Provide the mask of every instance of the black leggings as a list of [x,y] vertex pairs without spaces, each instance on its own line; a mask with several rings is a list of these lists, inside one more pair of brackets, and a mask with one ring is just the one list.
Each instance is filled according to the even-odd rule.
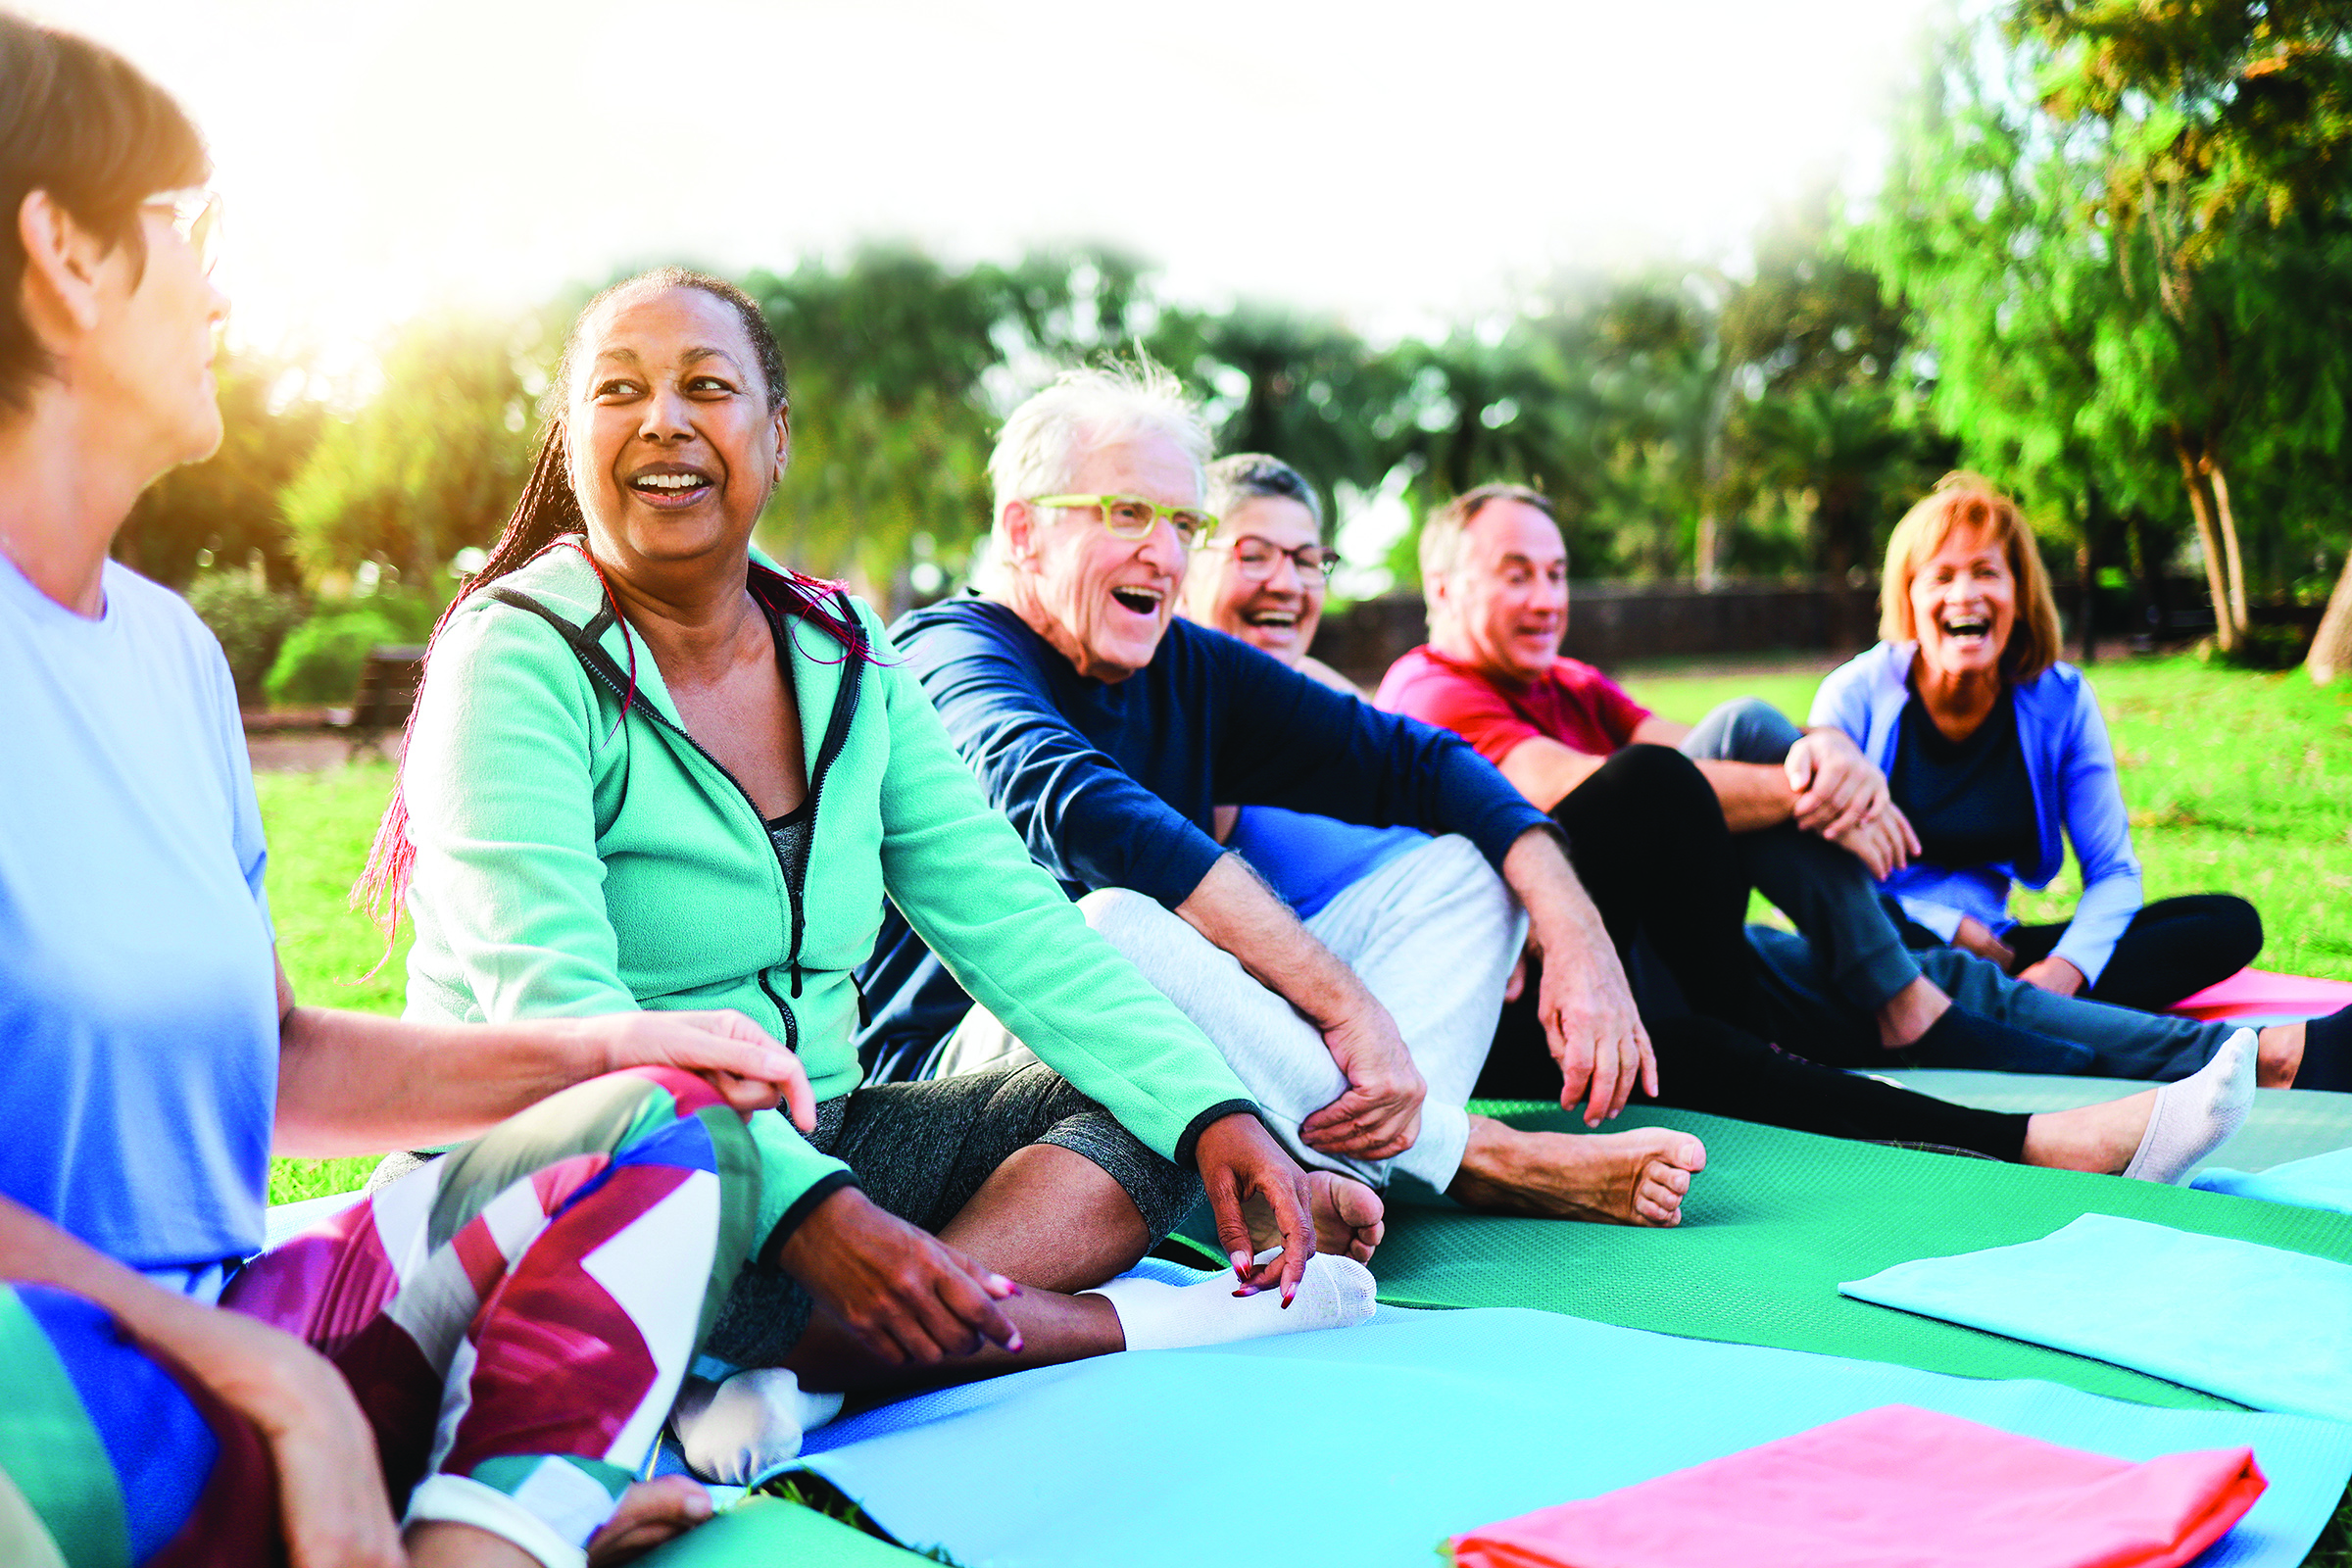
[[[1713,1019],[1690,1015],[1646,1022],[1658,1063],[1661,1093],[1654,1103],[1838,1138],[1962,1149],[2011,1162],[2022,1161],[2028,1117],[1961,1106],[1790,1055],[1751,1035]],[[1476,1093],[1487,1098],[1558,1100],[1563,1077],[1547,1049],[1536,1007],[1533,979],[1520,999],[1506,1005]]]
[[[2027,1117],[1975,1110],[1846,1073],[1782,1052],[1762,1040],[1757,961],[1743,932],[1748,887],[1713,788],[1689,758],[1670,748],[1639,745],[1622,749],[1550,811],[1567,836],[1572,862],[1631,972],[1637,939],[1665,965],[1691,1014],[1643,996],[1643,1016],[1659,1060],[1662,1104],[1838,1137],[1947,1146],[2013,1161],[2022,1158]],[[1478,1092],[1484,1096],[1557,1099],[1563,1084],[1536,1015],[1533,976],[1519,1001],[1505,1006]]]
[[1570,858],[1621,956],[1641,937],[1667,968],[1690,1010],[1760,1033],[1762,1001],[1757,962],[1743,933],[1749,889],[1713,787],[1690,760],[1666,746],[1637,745],[1622,749],[1551,809],[1550,815],[1567,837]]
[[[2249,964],[2262,949],[2264,936],[2259,913],[2249,902],[2231,895],[2211,894],[2172,898],[2145,906],[2132,917],[2098,981],[2082,994],[2088,1000],[2148,1011],[2160,1011]],[[2068,927],[2062,923],[2013,927],[2002,939],[2015,951],[2018,971],[2049,956]]]

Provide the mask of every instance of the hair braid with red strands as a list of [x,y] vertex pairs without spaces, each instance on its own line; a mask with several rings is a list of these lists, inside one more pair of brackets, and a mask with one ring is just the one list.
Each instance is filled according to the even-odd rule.
[[[684,287],[701,290],[721,300],[737,314],[758,355],[772,410],[789,407],[786,371],[779,343],[755,301],[724,279],[676,268],[663,268],[621,281],[593,298],[575,318],[542,406],[542,435],[532,471],[484,565],[466,578],[436,623],[418,676],[419,689],[441,631],[471,594],[561,545],[576,549],[596,573],[609,603],[613,602],[603,569],[583,544],[586,526],[568,469],[564,412],[571,368],[582,326],[604,303],[623,291]],[[351,893],[352,906],[366,910],[386,935],[386,948],[370,976],[391,956],[416,859],[405,798],[405,760],[419,708],[413,707],[404,730],[402,761],[368,860]],[[867,638],[856,619],[831,610],[824,601],[841,585],[787,569],[779,574],[796,590],[800,603],[781,607],[785,612],[814,622],[848,653],[867,647]],[[620,720],[624,723],[636,689],[634,639],[625,635],[630,662]],[[779,609],[754,591],[767,610]]]

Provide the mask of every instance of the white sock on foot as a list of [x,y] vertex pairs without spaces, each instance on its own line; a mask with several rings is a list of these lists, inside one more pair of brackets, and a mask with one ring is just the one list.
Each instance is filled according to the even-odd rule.
[[757,1485],[799,1455],[805,1433],[833,1419],[843,1407],[843,1395],[804,1393],[794,1372],[779,1367],[743,1370],[719,1383],[690,1377],[683,1382],[670,1418],[690,1469],[702,1480],[737,1486]]
[[1356,1260],[1330,1252],[1311,1256],[1291,1307],[1283,1309],[1279,1290],[1267,1290],[1247,1298],[1234,1296],[1238,1279],[1231,1270],[1188,1287],[1140,1278],[1120,1278],[1086,1293],[1106,1298],[1117,1311],[1128,1349],[1160,1349],[1215,1345],[1286,1333],[1355,1326],[1371,1318],[1376,1308],[1376,1284],[1369,1270]]
[[2259,1040],[2252,1029],[2241,1029],[2231,1034],[2210,1061],[2195,1074],[2158,1089],[2155,1105],[2134,1155],[2123,1173],[2126,1178],[2176,1185],[2195,1163],[2230,1138],[2242,1124],[2253,1102]]

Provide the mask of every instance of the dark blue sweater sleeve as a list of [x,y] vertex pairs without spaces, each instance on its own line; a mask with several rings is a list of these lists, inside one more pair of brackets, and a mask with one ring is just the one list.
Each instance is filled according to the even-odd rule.
[[907,622],[901,646],[957,748],[990,798],[1004,810],[1039,864],[1058,879],[1090,889],[1129,887],[1172,908],[1191,895],[1222,852],[1213,839],[1089,741],[1056,708],[1033,653],[1034,638],[993,608],[967,602]]
[[1270,805],[1374,826],[1403,825],[1469,838],[1498,871],[1511,845],[1529,828],[1548,828],[1551,822],[1459,735],[1377,709],[1327,687],[1236,639],[1185,627],[1204,655],[1224,665],[1218,682],[1227,698],[1219,760],[1219,803]]

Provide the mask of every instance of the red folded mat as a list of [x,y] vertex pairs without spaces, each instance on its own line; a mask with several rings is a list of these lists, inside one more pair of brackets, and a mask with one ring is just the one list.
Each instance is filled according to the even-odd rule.
[[1892,1404],[1595,1497],[1545,1508],[1455,1538],[1449,1544],[1456,1568],[2179,1568],[2220,1538],[2250,1508],[2267,1485],[2248,1447],[2178,1453],[2136,1464],[2029,1439],[1938,1412]]

